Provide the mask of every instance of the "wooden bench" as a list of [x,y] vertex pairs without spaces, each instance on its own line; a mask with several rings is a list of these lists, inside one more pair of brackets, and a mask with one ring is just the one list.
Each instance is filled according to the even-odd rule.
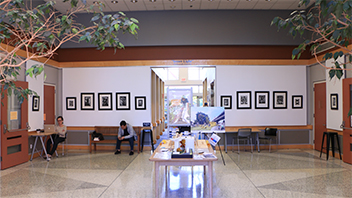
[[[95,130],[97,133],[101,133],[104,137],[104,140],[97,141],[93,141],[92,134],[93,133],[88,134],[90,135],[90,144],[89,146],[90,150],[90,154],[92,151],[92,145],[94,145],[94,151],[96,151],[96,144],[112,144],[116,145],[118,133],[119,126],[95,126]],[[134,131],[135,131],[138,139],[133,142],[138,144],[138,154],[140,151],[140,141],[141,127],[139,126],[133,126]],[[110,136],[110,137],[113,136],[116,137],[112,139],[108,139],[106,138]]]

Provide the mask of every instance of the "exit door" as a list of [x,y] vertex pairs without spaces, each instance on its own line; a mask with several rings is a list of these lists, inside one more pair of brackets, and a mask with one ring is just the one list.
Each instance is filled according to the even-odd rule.
[[[7,95],[7,89],[5,92],[6,95],[1,100],[3,104],[1,107],[1,157],[1,170],[11,167],[28,161],[28,131],[27,127],[28,119],[28,101],[25,99],[21,105],[14,94]],[[16,81],[15,85],[24,89],[28,88],[28,83],[24,82]]]

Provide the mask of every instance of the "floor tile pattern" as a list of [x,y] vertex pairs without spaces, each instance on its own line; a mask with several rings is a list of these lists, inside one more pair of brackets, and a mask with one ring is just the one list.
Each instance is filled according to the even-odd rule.
[[[85,197],[89,198],[132,197],[155,198],[154,185],[154,164],[148,160],[151,154],[150,150],[130,157],[127,151],[117,155],[112,152],[99,152],[91,154],[87,152],[70,150],[65,156],[54,157],[49,163],[41,158],[35,158],[33,161],[0,171],[0,197],[31,197],[35,198],[48,197]],[[275,150],[270,153],[266,150],[259,152],[228,152],[223,154],[226,165],[222,162],[220,152],[217,152],[218,161],[214,162],[213,189],[213,197],[226,198],[231,198],[235,197],[246,198],[308,197],[327,197],[331,198],[352,197],[352,165],[347,164],[336,158],[330,158],[327,162],[325,154],[319,159],[319,152],[312,150],[290,149],[292,150]],[[167,173],[162,166],[159,177],[160,183],[158,197],[174,198],[187,197],[211,197],[208,193],[209,178],[204,174],[202,166],[186,167],[173,166],[168,168]]]

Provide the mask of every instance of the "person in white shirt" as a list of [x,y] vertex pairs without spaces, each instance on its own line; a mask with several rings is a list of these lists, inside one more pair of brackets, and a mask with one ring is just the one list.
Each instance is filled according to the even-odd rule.
[[63,124],[63,120],[64,120],[62,116],[58,116],[57,119],[57,123],[59,123],[55,126],[55,130],[56,134],[53,134],[51,135],[54,143],[52,145],[52,141],[49,139],[46,146],[48,157],[49,157],[48,159],[49,161],[51,157],[57,148],[58,144],[66,140],[67,127]]

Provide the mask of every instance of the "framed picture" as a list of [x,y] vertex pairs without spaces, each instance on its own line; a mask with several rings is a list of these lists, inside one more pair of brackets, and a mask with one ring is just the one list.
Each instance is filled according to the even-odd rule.
[[269,91],[256,91],[255,94],[255,109],[269,109]]
[[135,99],[135,110],[146,110],[146,97],[144,96],[136,96]]
[[94,110],[94,93],[81,93],[81,110]]
[[130,93],[128,92],[120,92],[116,93],[116,110],[130,110]]
[[273,108],[276,109],[287,109],[287,91],[274,91],[273,94]]
[[331,106],[331,110],[338,110],[338,94],[334,93],[335,94],[330,94],[330,100]]
[[221,100],[220,98],[221,103],[221,107],[224,107],[224,109],[231,109],[232,107],[232,96],[230,95],[226,96],[221,96]]
[[101,110],[112,110],[112,93],[98,93],[98,109]]
[[251,92],[249,91],[238,91],[237,94],[237,109],[251,109]]
[[33,96],[32,101],[32,111],[39,111],[40,99],[40,97],[38,96]]
[[303,96],[301,95],[292,95],[292,109],[302,109],[303,107]]
[[66,110],[76,110],[76,97],[66,97]]

